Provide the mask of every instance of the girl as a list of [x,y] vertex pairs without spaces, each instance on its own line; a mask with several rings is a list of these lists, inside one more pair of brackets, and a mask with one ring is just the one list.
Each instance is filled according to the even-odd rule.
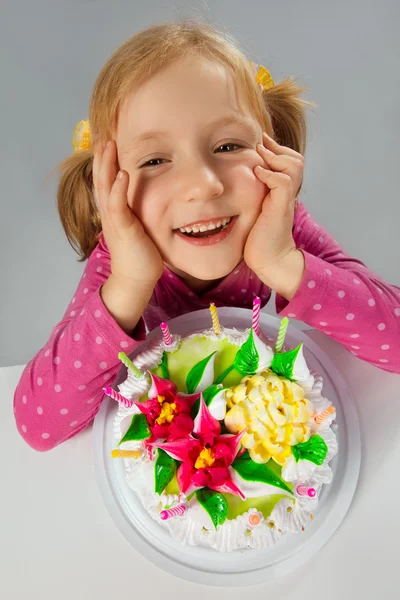
[[310,104],[299,97],[302,91],[290,78],[275,85],[267,70],[261,67],[257,73],[233,42],[209,25],[188,22],[150,27],[132,37],[115,52],[102,69],[95,84],[90,103],[90,129],[84,130],[77,151],[61,164],[62,174],[58,191],[59,214],[68,239],[88,265],[62,320],[54,328],[48,341],[25,368],[15,393],[14,408],[18,430],[30,446],[44,452],[74,435],[90,423],[104,398],[102,388],[117,375],[120,365],[117,355],[122,350],[129,355],[146,337],[145,323],[150,330],[169,318],[216,304],[251,308],[254,296],[260,296],[264,307],[275,289],[277,314],[301,320],[332,337],[362,359],[392,372],[400,372],[400,289],[383,281],[362,263],[346,254],[328,232],[312,219],[298,197],[302,182],[306,136],[305,107]]

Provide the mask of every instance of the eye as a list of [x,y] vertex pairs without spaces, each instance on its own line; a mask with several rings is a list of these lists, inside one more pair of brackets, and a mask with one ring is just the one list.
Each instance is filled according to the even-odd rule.
[[[234,147],[235,149],[239,148],[243,148],[244,147],[238,144],[232,143],[225,143],[218,147],[217,151],[221,149],[222,148],[230,148]],[[230,152],[234,150],[229,150],[226,152]],[[225,149],[223,152],[224,153],[226,153]]]
[[162,161],[166,162],[165,159],[159,158],[155,158],[146,162],[140,166],[140,168],[147,167],[159,166],[159,165],[164,163],[158,161]]

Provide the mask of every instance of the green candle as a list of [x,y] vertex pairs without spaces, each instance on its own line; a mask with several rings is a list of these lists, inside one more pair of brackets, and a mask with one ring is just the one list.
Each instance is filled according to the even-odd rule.
[[275,353],[280,353],[282,350],[284,343],[284,341],[289,322],[288,318],[284,317],[281,322],[277,340],[275,348]]
[[143,373],[137,368],[127,356],[124,352],[120,352],[118,355],[119,360],[133,373],[134,377],[138,378],[142,377]]

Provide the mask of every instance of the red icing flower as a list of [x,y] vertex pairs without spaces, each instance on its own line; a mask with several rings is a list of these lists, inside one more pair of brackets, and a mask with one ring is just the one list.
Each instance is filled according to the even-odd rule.
[[177,387],[173,382],[159,377],[150,372],[152,380],[152,384],[148,393],[149,399],[144,402],[137,402],[136,404],[140,411],[146,416],[152,435],[147,441],[147,444],[157,439],[174,440],[188,435],[193,429],[194,424],[191,414],[192,404],[199,399],[200,394],[188,395],[177,393]]
[[219,422],[212,416],[201,395],[199,412],[194,422],[193,435],[189,434],[174,441],[151,444],[155,447],[162,449],[173,458],[182,462],[177,472],[177,481],[181,492],[188,495],[197,489],[205,487],[215,491],[229,493],[245,498],[242,492],[232,480],[229,468],[240,450],[240,438],[245,434],[245,429],[237,435],[220,435],[221,430]]

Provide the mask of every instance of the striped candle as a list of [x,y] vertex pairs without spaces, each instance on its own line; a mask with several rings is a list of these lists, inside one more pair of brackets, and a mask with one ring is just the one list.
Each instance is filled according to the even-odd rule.
[[213,328],[216,335],[220,335],[221,331],[221,329],[218,316],[217,308],[216,308],[214,303],[211,303],[209,308],[211,315]]
[[329,406],[328,408],[314,417],[314,421],[318,424],[320,424],[324,421],[331,415],[335,413],[335,409],[333,406]]
[[172,344],[172,340],[169,329],[167,323],[163,322],[160,325],[161,330],[162,330],[164,341],[167,346],[169,346]]
[[141,450],[129,450],[114,449],[111,453],[112,458],[132,458],[136,459],[140,458],[141,454]]
[[104,393],[108,396],[122,404],[127,408],[128,408],[132,407],[133,403],[133,401],[126,398],[120,394],[110,387],[106,387],[108,388],[103,388]]
[[169,509],[163,510],[160,513],[160,517],[162,520],[166,520],[173,517],[177,516],[181,516],[186,513],[188,509],[186,504],[180,504],[176,506]]
[[303,485],[298,485],[296,489],[296,491],[298,495],[303,496],[307,495],[312,498],[315,497],[316,493],[316,490],[312,487],[308,488],[307,486]]
[[277,340],[275,348],[275,353],[279,353],[282,351],[286,334],[287,328],[288,328],[289,320],[285,317],[284,317],[281,322]]
[[143,376],[143,374],[132,362],[127,356],[124,352],[120,352],[118,355],[119,360],[131,371],[135,378],[139,378]]
[[260,336],[259,320],[260,318],[261,300],[259,297],[255,297],[253,301],[253,307],[252,324],[252,328],[256,334],[256,335]]

